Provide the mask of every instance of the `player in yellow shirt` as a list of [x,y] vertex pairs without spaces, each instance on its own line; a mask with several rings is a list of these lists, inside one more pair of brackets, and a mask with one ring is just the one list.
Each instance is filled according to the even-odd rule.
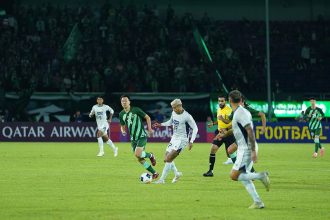
[[[216,153],[223,143],[225,144],[225,145],[227,156],[229,156],[227,152],[227,148],[236,141],[233,135],[230,135],[224,138],[221,138],[219,133],[221,133],[231,127],[231,122],[227,124],[222,120],[229,120],[229,116],[231,115],[232,111],[230,107],[226,105],[226,99],[225,95],[219,95],[218,98],[219,107],[217,111],[217,121],[213,122],[208,125],[210,127],[214,125],[218,125],[218,129],[215,132],[215,137],[213,140],[210,153],[209,160],[209,170],[205,173],[202,175],[205,177],[213,177],[213,171],[216,158]],[[234,153],[234,155],[230,155],[233,161],[233,163],[236,158]]]

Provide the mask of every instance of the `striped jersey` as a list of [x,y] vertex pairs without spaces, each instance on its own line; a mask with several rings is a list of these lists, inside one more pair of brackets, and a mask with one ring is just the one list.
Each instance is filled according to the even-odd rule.
[[146,113],[139,108],[137,107],[132,107],[132,105],[128,113],[123,110],[119,113],[120,124],[123,126],[125,125],[129,128],[128,129],[130,135],[130,139],[131,141],[135,141],[143,137],[144,137],[148,136],[144,128],[144,125],[142,121],[145,117]]
[[321,121],[317,119],[321,117],[323,118],[324,116],[324,114],[321,108],[317,107],[314,110],[311,106],[307,108],[305,112],[305,119],[306,117],[308,121],[309,119],[309,124],[308,126],[310,130],[314,130],[317,129],[322,128]]

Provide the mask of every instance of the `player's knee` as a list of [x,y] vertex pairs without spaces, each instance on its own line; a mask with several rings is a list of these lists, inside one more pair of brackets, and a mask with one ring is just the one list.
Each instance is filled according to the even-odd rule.
[[230,177],[233,181],[237,181],[238,179],[238,175],[236,173],[232,172],[230,173]]
[[319,137],[320,136],[316,135],[314,137],[314,143],[319,143]]
[[136,158],[141,159],[141,152],[135,152],[134,154]]

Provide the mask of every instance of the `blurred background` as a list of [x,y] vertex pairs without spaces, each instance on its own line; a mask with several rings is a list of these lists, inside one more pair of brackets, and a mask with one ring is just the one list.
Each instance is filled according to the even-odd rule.
[[[138,0],[134,1],[98,0],[58,0],[54,1],[34,0],[10,0],[2,1],[0,9],[0,112],[1,122],[24,121],[80,121],[90,121],[86,116],[95,102],[96,95],[105,95],[105,103],[114,108],[116,117],[121,110],[119,98],[121,94],[126,93],[132,95],[133,104],[141,107],[149,113],[153,119],[163,120],[169,116],[171,100],[178,97],[183,99],[184,107],[199,121],[206,121],[208,116],[214,117],[217,107],[217,95],[235,89],[242,91],[255,108],[266,113],[274,121],[291,121],[299,119],[300,112],[310,105],[306,100],[312,96],[316,98],[328,117],[330,113],[330,93],[329,88],[330,58],[330,0],[270,0],[267,9],[265,0],[233,0],[229,1],[219,0],[171,0]],[[269,37],[269,70],[267,63],[267,32]],[[266,30],[266,14],[269,10],[269,31]]]

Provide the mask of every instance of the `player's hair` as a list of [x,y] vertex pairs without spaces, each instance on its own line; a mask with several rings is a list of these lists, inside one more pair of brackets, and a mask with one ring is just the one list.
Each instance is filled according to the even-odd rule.
[[317,100],[313,97],[310,97],[309,100]]
[[225,98],[225,101],[227,99],[227,95],[223,94],[220,94],[219,93],[218,98]]
[[179,99],[175,99],[171,102],[171,106],[173,106],[182,105],[182,101]]
[[124,94],[122,96],[121,94],[120,100],[121,102],[122,98],[126,98],[130,101],[131,100],[129,96]]
[[239,103],[241,101],[242,97],[242,96],[241,92],[237,90],[234,90],[229,93],[229,97],[232,101],[234,103]]
[[96,97],[96,99],[100,98],[104,99],[102,95],[100,95]]

